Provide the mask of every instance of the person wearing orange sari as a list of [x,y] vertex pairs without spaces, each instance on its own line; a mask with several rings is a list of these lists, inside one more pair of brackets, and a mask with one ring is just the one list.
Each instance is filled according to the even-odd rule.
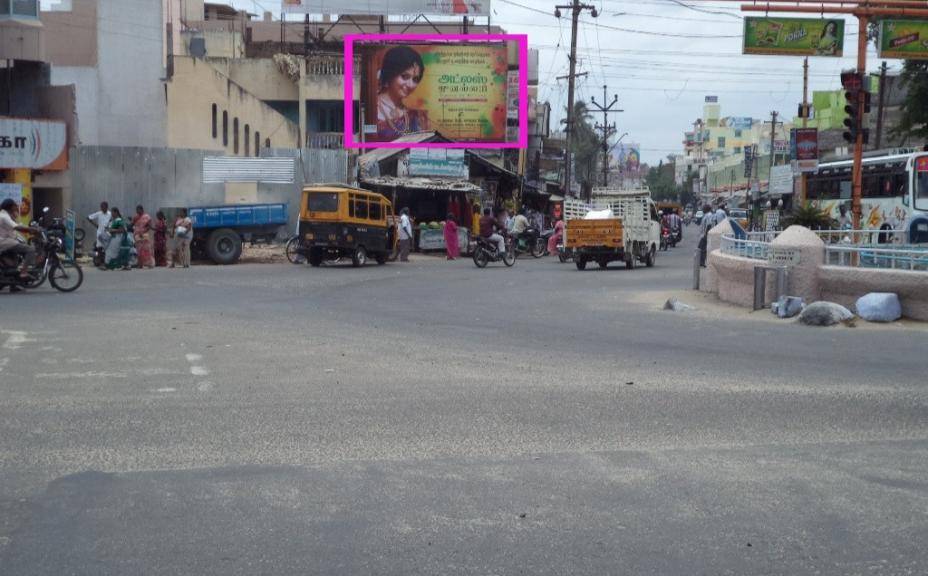
[[447,260],[454,260],[459,257],[460,250],[459,247],[458,228],[454,220],[454,216],[452,213],[448,213],[443,232],[447,255]]
[[558,219],[554,227],[554,233],[549,237],[547,249],[549,254],[557,254],[557,246],[563,237],[565,225],[562,219]]
[[138,268],[154,268],[155,264],[151,234],[152,224],[151,218],[144,210],[143,206],[138,205],[136,209],[136,215],[132,221],[133,233],[136,248],[138,255]]

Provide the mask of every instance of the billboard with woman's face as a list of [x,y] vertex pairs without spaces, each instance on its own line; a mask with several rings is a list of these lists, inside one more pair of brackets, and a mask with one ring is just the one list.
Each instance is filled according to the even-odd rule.
[[376,125],[376,133],[366,134],[369,141],[389,142],[405,134],[422,131],[437,131],[454,142],[497,142],[505,140],[507,119],[507,51],[504,44],[484,45],[411,44],[372,47],[366,51],[364,61],[367,72],[367,89],[363,97],[367,125]]

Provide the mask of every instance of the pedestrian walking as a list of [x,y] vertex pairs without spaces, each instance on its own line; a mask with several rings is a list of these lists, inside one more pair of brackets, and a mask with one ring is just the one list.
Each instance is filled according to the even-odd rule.
[[444,230],[443,232],[447,255],[447,260],[453,260],[459,257],[459,248],[458,227],[454,220],[454,214],[449,212],[445,224]]
[[158,211],[156,215],[156,219],[153,225],[154,238],[153,247],[153,254],[156,267],[167,267],[167,239],[168,227],[165,215],[162,211]]
[[155,264],[151,234],[152,228],[152,222],[151,218],[145,211],[142,205],[136,206],[136,214],[132,222],[132,226],[136,249],[138,253],[138,268],[153,268]]
[[188,217],[186,208],[181,208],[174,224],[174,252],[170,267],[173,269],[178,262],[182,268],[189,268],[190,264],[190,246],[193,235],[193,225],[192,220]]
[[404,207],[401,212],[398,235],[399,239],[399,260],[402,262],[408,262],[408,256],[411,248],[411,244],[414,237],[411,221],[408,208]]
[[106,247],[105,258],[105,263],[106,269],[111,270],[119,269],[126,270],[130,270],[130,262],[132,243],[130,239],[130,231],[128,223],[124,220],[119,209],[114,207],[110,210],[112,218],[109,224],[108,231],[110,237]]

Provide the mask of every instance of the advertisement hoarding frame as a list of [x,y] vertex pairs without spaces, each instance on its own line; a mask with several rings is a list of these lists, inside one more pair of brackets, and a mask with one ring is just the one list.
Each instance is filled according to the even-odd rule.
[[[324,1],[316,0],[319,7],[304,7],[300,4],[296,5],[289,5],[284,1],[280,2],[282,14],[336,14],[348,16],[368,15],[381,13],[387,16],[410,16],[425,15],[448,16],[490,17],[492,6],[491,0],[483,0],[480,5],[484,10],[462,13],[457,13],[451,10],[444,10],[430,9],[427,2],[423,1],[421,7],[393,10],[389,9],[391,5],[391,0],[381,0],[375,4],[383,4],[382,10],[376,6],[371,6],[371,1],[367,0],[361,8],[346,8],[343,2],[335,0]],[[420,3],[399,0],[393,0],[394,4],[407,4]],[[454,3],[450,0],[446,0],[438,3],[451,7]],[[332,7],[326,9],[327,5]]]
[[879,32],[876,45],[879,58],[896,58],[916,60],[928,60],[928,47],[918,51],[906,52],[906,51],[892,48],[888,49],[883,45],[886,41],[885,28],[889,25],[901,24],[911,26],[916,26],[924,28],[925,35],[924,39],[917,35],[913,42],[928,40],[928,21],[922,20],[888,19],[879,21]]
[[[748,16],[744,18],[742,37],[742,53],[746,55],[800,56],[835,58],[840,58],[844,56],[844,41],[846,33],[844,20],[839,18],[818,19],[812,18],[777,16]],[[765,20],[774,20],[811,23],[816,22],[835,22],[840,28],[840,33],[836,38],[838,43],[834,54],[819,54],[815,47],[803,48],[774,48],[758,46],[748,46],[748,35],[749,27],[752,23]]]
[[[524,149],[528,147],[528,36],[524,34],[449,35],[431,34],[352,34],[344,36],[344,93],[345,97],[344,120],[344,148],[370,149],[377,148],[405,149],[414,147],[425,148],[510,149]],[[431,43],[452,45],[463,43],[483,44],[503,41],[518,43],[519,79],[519,139],[515,142],[420,142],[416,143],[404,142],[359,142],[353,138],[355,121],[353,107],[354,95],[354,43],[365,44],[386,42],[423,43]]]

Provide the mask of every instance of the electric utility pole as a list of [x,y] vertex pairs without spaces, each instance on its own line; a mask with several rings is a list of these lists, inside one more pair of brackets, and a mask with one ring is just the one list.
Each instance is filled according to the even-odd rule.
[[768,194],[771,194],[772,171],[775,164],[775,142],[778,112],[776,111],[771,111],[771,117],[770,156],[770,169],[768,175]]
[[880,149],[882,144],[883,122],[885,100],[884,96],[886,81],[887,63],[883,60],[880,70],[880,74],[878,90],[878,107],[875,142],[875,149]]
[[566,122],[565,182],[565,197],[570,195],[571,189],[571,167],[574,105],[575,90],[576,66],[577,29],[580,15],[585,10],[589,10],[594,18],[599,15],[595,6],[586,4],[581,4],[580,0],[572,0],[571,5],[556,5],[554,14],[556,18],[561,18],[561,9],[570,10],[572,22],[571,29],[571,45],[569,57],[568,92],[568,106]]
[[[596,124],[595,129],[601,130],[602,136],[603,166],[602,165],[603,187],[608,187],[609,151],[608,139],[612,135],[616,133],[616,124],[608,124],[608,114],[624,112],[624,110],[612,108],[618,103],[618,98],[615,94],[613,101],[606,106],[604,106],[596,102],[595,97],[591,97],[591,102],[603,115],[603,124]],[[607,86],[603,85],[603,103],[605,103],[607,98]]]

